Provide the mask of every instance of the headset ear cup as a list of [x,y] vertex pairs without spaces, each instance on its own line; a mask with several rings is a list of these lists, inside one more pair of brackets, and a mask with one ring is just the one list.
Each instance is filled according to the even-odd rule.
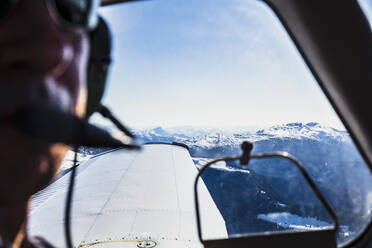
[[87,102],[86,115],[85,115],[87,119],[97,110],[100,105],[104,92],[110,64],[111,62],[111,34],[108,26],[102,17],[99,17],[98,25],[96,29],[90,32],[90,56],[88,64],[87,83],[87,89],[88,93]]

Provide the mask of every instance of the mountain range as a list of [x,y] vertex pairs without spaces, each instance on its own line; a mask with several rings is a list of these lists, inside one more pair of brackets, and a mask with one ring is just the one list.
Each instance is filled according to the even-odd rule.
[[[371,218],[372,206],[368,193],[372,188],[372,177],[364,162],[347,131],[339,130],[331,127],[327,127],[315,122],[308,123],[289,123],[260,129],[255,132],[241,130],[235,133],[226,133],[221,130],[190,130],[183,133],[181,129],[175,130],[168,130],[161,127],[136,131],[136,135],[143,143],[152,143],[163,142],[167,143],[178,142],[187,145],[195,164],[199,168],[208,161],[215,158],[241,154],[241,142],[250,141],[254,146],[252,153],[287,152],[297,158],[303,165],[333,208],[336,212],[341,224],[341,231],[338,236],[339,242],[343,242],[361,231],[361,227],[367,224]],[[296,225],[292,225],[278,222],[281,218],[266,217],[281,213],[283,214],[279,216],[295,216],[294,220],[316,220],[320,223],[332,226],[332,220],[294,165],[283,159],[273,158],[251,161],[247,168],[242,168],[238,162],[228,162],[222,165],[212,167],[205,172],[203,178],[212,196],[225,219],[230,235],[237,234],[288,229],[296,229]],[[307,223],[300,227],[306,229],[321,228]]]

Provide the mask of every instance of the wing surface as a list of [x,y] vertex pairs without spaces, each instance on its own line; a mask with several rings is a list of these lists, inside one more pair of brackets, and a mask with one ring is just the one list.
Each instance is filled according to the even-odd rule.
[[[202,247],[198,240],[196,227],[193,192],[193,184],[197,171],[186,148],[177,146],[161,144],[145,145],[143,150],[139,152],[131,152],[123,150],[118,150],[89,160],[78,167],[72,210],[72,236],[76,247],[179,247]],[[63,221],[63,216],[67,184],[69,178],[67,174],[49,186],[33,200],[28,229],[31,234],[42,236],[58,247],[65,247]],[[208,214],[203,216],[203,225],[210,233],[202,234],[206,237],[227,237],[225,223],[203,182],[199,183],[204,212]]]

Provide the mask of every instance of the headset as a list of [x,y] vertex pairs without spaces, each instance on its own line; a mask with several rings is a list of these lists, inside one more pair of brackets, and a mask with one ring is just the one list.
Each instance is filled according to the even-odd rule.
[[99,17],[97,27],[89,33],[90,43],[90,52],[87,71],[87,89],[88,95],[85,118],[88,119],[93,113],[98,112],[102,109],[101,102],[106,86],[107,78],[112,59],[111,58],[112,38],[110,30],[105,20],[100,16]]

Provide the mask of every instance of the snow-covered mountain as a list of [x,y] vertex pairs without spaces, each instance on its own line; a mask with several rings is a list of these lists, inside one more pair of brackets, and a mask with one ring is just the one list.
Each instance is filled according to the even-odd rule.
[[349,136],[347,132],[338,130],[334,128],[330,127],[323,126],[315,122],[311,122],[306,124],[298,123],[290,123],[283,125],[278,125],[265,129],[259,130],[255,135],[258,140],[262,140],[262,139],[274,137],[279,138],[289,138],[300,139],[304,138],[311,139],[319,141],[326,139],[332,139],[341,141],[345,141]]
[[295,139],[299,140],[304,139],[308,139],[316,141],[339,141],[343,142],[349,140],[349,136],[347,132],[338,130],[330,127],[326,127],[319,124],[319,123],[312,122],[307,124],[297,123],[291,123],[280,125],[273,126],[268,128],[262,129],[253,134],[246,132],[238,133],[231,135],[225,135],[222,133],[217,133],[210,137],[192,137],[191,139],[184,141],[193,144],[199,144],[203,143],[204,147],[209,141],[210,146],[214,146],[217,140],[220,145],[227,145],[239,143],[243,140],[248,140],[253,143],[255,142],[267,140],[275,138],[280,139]]
[[253,130],[258,130],[258,128],[253,126],[225,128],[205,127],[181,126],[166,128],[161,127],[157,127],[146,129],[138,129],[133,131],[139,139],[144,143],[151,142],[171,142],[175,141],[178,142],[182,142],[191,138],[196,137],[200,137],[202,141],[204,137],[211,137],[215,135],[221,134],[226,135],[232,135],[236,133],[243,133],[247,134],[254,133]]
[[254,133],[243,130],[237,133],[224,132],[223,130],[209,129],[201,130],[197,131],[189,127],[184,131],[180,128],[169,130],[159,127],[135,132],[136,136],[144,143],[155,142],[180,142],[189,146],[191,155],[197,157],[211,157],[231,155],[235,155],[240,153],[240,144],[244,141],[248,141],[254,143],[261,143],[268,140],[271,143],[276,140],[310,141],[327,143],[331,144],[339,142],[350,144],[351,140],[347,132],[328,127],[323,126],[318,123],[312,122],[307,124],[297,123],[292,123],[275,126],[259,130]]

